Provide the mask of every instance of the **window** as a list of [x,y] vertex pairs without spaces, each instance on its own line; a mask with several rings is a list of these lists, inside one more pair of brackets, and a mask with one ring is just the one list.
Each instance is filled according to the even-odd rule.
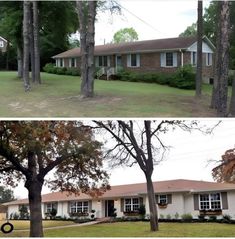
[[69,67],[76,67],[76,58],[71,58],[69,61]]
[[46,211],[45,209],[46,213],[49,213],[53,210],[51,209],[56,209],[57,211],[57,204],[55,203],[47,203],[46,206]]
[[167,195],[159,195],[158,199],[158,203],[161,204],[167,204]]
[[124,210],[125,212],[138,211],[138,210],[140,206],[139,198],[127,198],[125,199]]
[[0,41],[0,47],[3,48],[4,46],[4,42],[2,41]]
[[197,64],[197,53],[195,52],[191,52],[191,64],[194,66],[198,65]]
[[108,56],[99,56],[98,59],[98,66],[101,67],[107,67],[108,65]]
[[169,52],[167,53],[166,54],[166,66],[173,66],[173,53]]
[[131,54],[127,56],[127,66],[130,67],[139,67],[140,65],[140,55],[138,54]]
[[206,53],[206,64],[207,66],[211,66],[212,64],[212,53]]
[[60,58],[59,60],[59,64],[58,67],[64,67],[64,59]]
[[70,212],[73,213],[86,213],[90,210],[89,209],[88,201],[77,201],[75,202],[71,202],[70,205]]
[[162,52],[160,55],[160,66],[163,67],[177,67],[178,62],[177,57],[177,52]]
[[213,193],[211,194],[201,194],[200,197],[200,202],[199,200],[200,206],[200,210],[220,210],[221,208],[221,206],[220,193]]

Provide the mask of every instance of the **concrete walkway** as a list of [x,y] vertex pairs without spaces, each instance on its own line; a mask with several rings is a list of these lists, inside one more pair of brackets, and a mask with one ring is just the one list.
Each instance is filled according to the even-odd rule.
[[[69,225],[60,226],[48,227],[42,229],[44,230],[59,229],[63,228],[76,227],[87,226],[97,224],[102,222],[100,221],[90,221],[92,222],[80,223],[76,223]],[[21,232],[25,232],[30,230],[28,229],[14,229],[14,231]]]

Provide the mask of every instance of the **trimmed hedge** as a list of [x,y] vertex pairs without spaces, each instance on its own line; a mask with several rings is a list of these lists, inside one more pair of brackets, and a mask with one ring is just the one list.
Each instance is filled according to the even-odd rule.
[[66,75],[79,76],[81,75],[79,69],[73,68],[59,67],[55,67],[54,64],[50,63],[46,64],[43,68],[43,72],[44,71],[48,73],[56,74],[61,75]]
[[195,76],[196,76],[191,65],[184,65],[186,66],[180,68],[175,72],[177,73],[137,73],[126,71],[121,71],[117,74],[117,78],[122,81],[138,82],[149,83],[155,83],[164,85],[168,85],[172,87],[183,89],[195,89]]

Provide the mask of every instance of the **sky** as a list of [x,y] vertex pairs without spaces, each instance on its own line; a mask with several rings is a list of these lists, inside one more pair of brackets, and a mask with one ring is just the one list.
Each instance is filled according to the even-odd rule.
[[[204,135],[199,132],[190,133],[179,130],[166,134],[163,139],[166,145],[171,146],[163,161],[158,165],[155,166],[152,178],[155,181],[175,179],[185,179],[209,181],[213,181],[211,174],[211,169],[216,165],[216,161],[220,160],[221,156],[227,150],[235,147],[235,119],[227,120],[228,119],[223,119],[219,126],[214,129],[213,134],[209,135]],[[110,185],[118,185],[145,182],[145,178],[143,173],[137,165],[131,168],[129,167],[121,167],[114,169],[107,168],[110,174]],[[17,198],[23,198],[27,197],[27,191],[22,184],[17,188],[14,191]],[[206,125],[211,127],[218,123],[219,119],[202,119],[200,121],[202,125]],[[45,186],[42,193],[46,193],[50,192]]]
[[[97,18],[95,39],[97,45],[111,42],[114,33],[123,28],[132,27],[137,31],[140,40],[146,40],[164,38],[176,37],[185,30],[188,26],[197,21],[197,0],[119,0],[118,2],[122,7],[122,15],[111,15],[108,11],[104,12],[99,12]],[[203,3],[203,7],[208,7],[210,1],[204,0]]]

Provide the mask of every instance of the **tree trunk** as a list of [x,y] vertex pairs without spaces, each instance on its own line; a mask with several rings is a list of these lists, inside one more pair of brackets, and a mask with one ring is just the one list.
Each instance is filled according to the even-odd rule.
[[18,77],[21,78],[23,77],[23,53],[21,48],[18,44],[17,49],[17,65],[18,73]]
[[[221,38],[221,21],[219,20],[217,21],[216,34],[216,48],[214,60],[214,65],[213,74],[214,72],[213,86],[211,102],[211,108],[213,109],[217,109],[218,107],[218,78],[220,70],[219,59],[220,54],[221,56],[221,48],[218,46],[220,46]],[[220,17],[220,7],[218,2],[217,7],[217,11],[216,16],[218,20]]]
[[157,231],[159,230],[158,221],[158,217],[156,204],[155,197],[154,189],[151,177],[151,175],[149,175],[146,173],[145,173],[147,184],[147,191],[149,204],[150,218],[150,227],[151,231]]
[[30,51],[30,60],[31,70],[31,74],[32,82],[36,83],[35,82],[35,63],[34,46],[34,37],[33,20],[33,11],[32,4],[30,1],[29,21],[29,35]]
[[29,75],[29,20],[30,2],[28,1],[24,1],[23,6],[23,11],[24,15],[23,20],[23,40],[24,44],[23,49],[23,79],[25,91],[26,91],[30,90]]
[[38,17],[39,13],[38,6],[38,1],[33,1],[33,26],[34,44],[34,48],[35,66],[35,79],[36,83],[37,83],[41,84],[40,69],[40,58],[39,41],[39,22]]
[[227,114],[227,103],[228,87],[228,83],[229,61],[229,43],[230,21],[229,17],[230,13],[230,3],[227,1],[221,1],[223,2],[219,2],[220,10],[220,18],[221,38],[219,47],[221,50],[219,51],[220,53],[218,57],[218,63],[220,66],[220,72],[218,72],[218,99],[217,116],[222,117],[226,116]]
[[234,76],[232,84],[232,93],[230,102],[229,115],[230,116],[234,117],[235,115],[235,73]]
[[6,69],[8,72],[9,68],[9,54],[10,48],[9,41],[7,41],[6,54]]
[[41,205],[42,201],[41,194],[43,182],[40,182],[37,178],[35,179],[28,179],[25,184],[25,186],[28,190],[28,194],[30,213],[30,237],[43,237],[42,215],[42,210]]
[[[80,38],[81,60],[81,93],[82,97],[93,97],[94,93],[94,39],[95,29],[94,25],[96,13],[96,1],[77,1],[77,7],[80,26]],[[87,16],[86,13],[86,7],[88,10]]]
[[196,81],[196,97],[201,97],[202,77],[202,46],[203,28],[203,18],[202,13],[203,5],[201,0],[198,0],[198,14],[197,31],[197,64]]

